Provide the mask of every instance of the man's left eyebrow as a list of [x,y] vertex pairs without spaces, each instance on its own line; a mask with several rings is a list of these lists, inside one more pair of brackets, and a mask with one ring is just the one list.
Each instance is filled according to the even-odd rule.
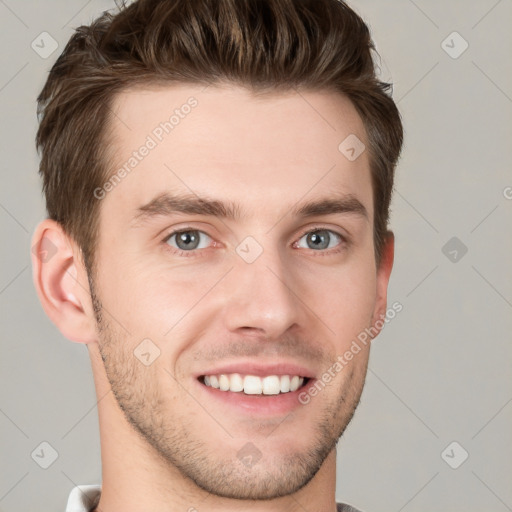
[[349,194],[336,198],[330,198],[309,202],[293,209],[292,208],[291,216],[305,217],[309,217],[333,214],[352,214],[361,217],[367,221],[369,221],[369,216],[366,208],[353,194]]

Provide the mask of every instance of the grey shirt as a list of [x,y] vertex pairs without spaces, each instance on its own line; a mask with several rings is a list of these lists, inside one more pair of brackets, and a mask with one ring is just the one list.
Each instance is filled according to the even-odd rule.
[[358,509],[357,509],[350,505],[341,503],[337,503],[337,512],[362,512]]

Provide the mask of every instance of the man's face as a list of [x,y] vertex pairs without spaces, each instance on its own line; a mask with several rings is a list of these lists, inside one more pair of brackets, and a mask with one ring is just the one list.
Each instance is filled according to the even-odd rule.
[[[239,88],[191,87],[180,86],[126,91],[116,98],[112,125],[113,173],[128,163],[102,200],[94,291],[99,308],[99,346],[112,390],[128,421],[167,462],[203,489],[221,496],[254,499],[277,497],[298,490],[311,480],[336,444],[356,408],[363,387],[368,358],[367,345],[304,406],[297,395],[317,382],[371,322],[375,313],[378,281],[374,258],[372,190],[367,150],[352,162],[337,148],[351,133],[367,143],[362,122],[349,100],[330,92],[289,93],[260,99]],[[310,376],[303,390],[275,395],[262,395],[216,389],[203,383],[203,375],[238,374],[229,384],[244,383],[245,375],[278,376],[263,380],[247,379],[248,384],[286,386],[286,375]],[[172,201],[153,201],[164,194],[219,202],[234,207],[235,216],[221,216],[218,209],[174,211]],[[304,204],[330,200],[340,204],[348,198],[347,209],[319,208],[305,216],[297,213]],[[171,125],[163,125],[179,109]]]

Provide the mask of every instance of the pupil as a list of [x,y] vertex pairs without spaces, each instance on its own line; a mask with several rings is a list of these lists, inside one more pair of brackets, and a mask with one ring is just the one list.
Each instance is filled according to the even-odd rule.
[[182,249],[188,249],[192,248],[196,248],[198,241],[199,237],[197,236],[196,231],[186,231],[188,232],[183,232],[178,235],[177,240],[177,245]]
[[310,240],[314,246],[313,248],[319,249],[317,248],[323,249],[327,248],[329,244],[329,237],[328,233],[324,230],[320,231],[318,231],[310,234]]

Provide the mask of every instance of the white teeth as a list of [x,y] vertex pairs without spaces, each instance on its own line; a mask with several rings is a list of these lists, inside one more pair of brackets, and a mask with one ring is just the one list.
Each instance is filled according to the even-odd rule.
[[238,392],[243,391],[244,387],[244,381],[240,374],[235,373],[237,374],[232,374],[230,377],[230,391],[234,392]]
[[219,378],[219,386],[220,390],[225,391],[229,390],[230,388],[230,380],[227,375],[220,375]]
[[208,375],[204,377],[204,384],[222,391],[241,392],[252,395],[274,395],[296,391],[304,382],[304,377],[285,375],[279,376],[273,375],[262,377],[250,375],[243,376],[238,373],[228,375],[224,374],[216,375]]
[[290,391],[294,391],[298,389],[299,385],[299,377],[294,375],[290,382]]
[[244,379],[244,393],[249,394],[262,394],[262,381],[260,377],[256,376],[246,375]]
[[262,383],[263,390],[263,394],[270,395],[280,394],[280,380],[278,376],[268,376],[263,378]]
[[283,375],[280,380],[280,390],[282,393],[289,392],[290,390],[290,377],[287,375]]

